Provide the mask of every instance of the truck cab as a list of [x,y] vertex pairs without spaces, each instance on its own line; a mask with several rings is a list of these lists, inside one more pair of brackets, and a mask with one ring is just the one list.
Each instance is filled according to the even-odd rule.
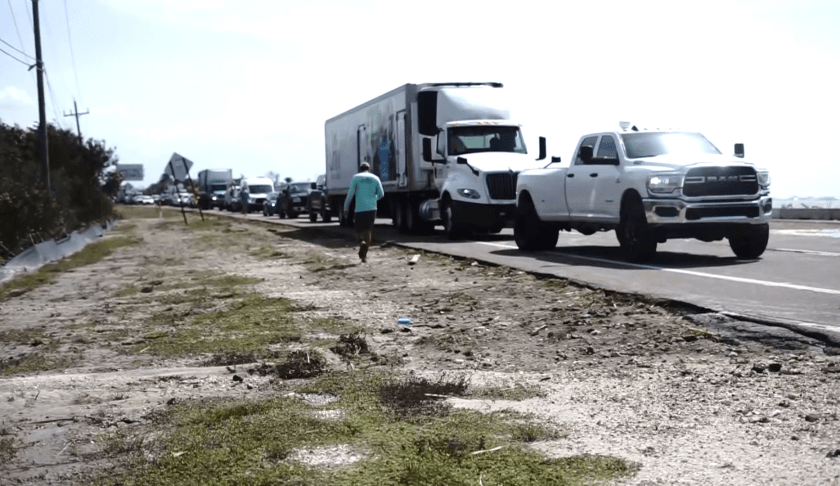
[[545,249],[557,240],[557,230],[576,230],[586,235],[601,231],[614,230],[622,248],[637,256],[651,256],[659,244],[673,238],[695,238],[705,242],[727,239],[738,258],[756,258],[763,253],[767,245],[772,207],[769,172],[743,160],[743,144],[736,144],[733,155],[724,154],[699,132],[679,130],[641,129],[623,122],[620,130],[587,134],[580,138],[569,166],[523,171],[517,183],[517,222],[513,228],[520,248]]
[[434,154],[429,154],[430,142],[424,152],[424,159],[434,164],[434,180],[441,193],[439,209],[445,231],[450,235],[460,228],[468,228],[494,233],[512,224],[515,212],[515,194],[517,169],[534,165],[534,159],[528,155],[519,124],[506,120],[448,121],[434,138],[435,148]]

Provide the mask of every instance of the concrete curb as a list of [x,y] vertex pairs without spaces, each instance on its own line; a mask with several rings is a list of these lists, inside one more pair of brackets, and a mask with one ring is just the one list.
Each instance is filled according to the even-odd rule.
[[63,259],[79,251],[91,242],[101,237],[114,226],[115,220],[109,220],[104,223],[94,225],[82,231],[75,231],[67,237],[57,240],[49,240],[37,244],[11,259],[4,266],[0,267],[0,283],[8,280],[19,274],[31,272],[38,269],[45,264]]

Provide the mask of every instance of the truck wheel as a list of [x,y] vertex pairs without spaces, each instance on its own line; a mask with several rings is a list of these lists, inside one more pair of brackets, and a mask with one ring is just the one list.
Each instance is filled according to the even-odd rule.
[[317,213],[313,212],[310,212],[309,215],[309,221],[313,223],[315,223],[317,220]]
[[289,219],[294,219],[298,217],[298,213],[294,211],[290,211],[287,215]]
[[559,229],[552,227],[541,226],[539,230],[539,250],[553,250],[557,245],[559,237]]
[[739,259],[755,259],[762,255],[766,249],[769,238],[769,224],[762,224],[760,225],[751,225],[749,229],[741,233],[729,237],[729,243],[732,250]]
[[448,199],[444,204],[442,215],[444,231],[448,238],[448,239],[453,240],[459,239],[467,235],[470,232],[464,227],[464,223],[459,218],[457,211]]
[[529,201],[523,203],[521,208],[518,208],[514,223],[514,238],[518,248],[524,251],[533,251],[541,249],[540,234],[540,222],[531,202]]
[[322,201],[322,204],[320,212],[321,217],[323,221],[323,222],[328,223],[331,221],[331,216],[329,212],[327,211],[326,206],[326,201]]
[[399,199],[398,195],[393,201],[391,208],[392,225],[396,229],[401,233],[405,231],[405,222],[404,218],[405,214],[404,203]]
[[650,259],[656,253],[657,243],[649,229],[642,205],[639,201],[634,201],[622,207],[619,226],[616,230],[618,238],[622,249],[630,255],[632,259],[638,261]]

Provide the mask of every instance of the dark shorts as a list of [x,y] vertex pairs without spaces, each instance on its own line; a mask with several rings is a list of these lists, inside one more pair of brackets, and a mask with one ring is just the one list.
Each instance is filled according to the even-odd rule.
[[354,226],[356,230],[367,230],[373,228],[376,215],[376,210],[371,211],[356,212],[354,216]]

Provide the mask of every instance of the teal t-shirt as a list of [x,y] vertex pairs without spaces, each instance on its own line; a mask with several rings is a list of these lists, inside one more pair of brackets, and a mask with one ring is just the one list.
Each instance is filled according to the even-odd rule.
[[356,200],[355,207],[356,212],[377,210],[377,201],[384,196],[384,191],[379,178],[375,175],[368,172],[362,172],[355,175],[352,180],[349,192],[345,200],[344,207],[345,211],[349,209],[350,202],[355,195]]

